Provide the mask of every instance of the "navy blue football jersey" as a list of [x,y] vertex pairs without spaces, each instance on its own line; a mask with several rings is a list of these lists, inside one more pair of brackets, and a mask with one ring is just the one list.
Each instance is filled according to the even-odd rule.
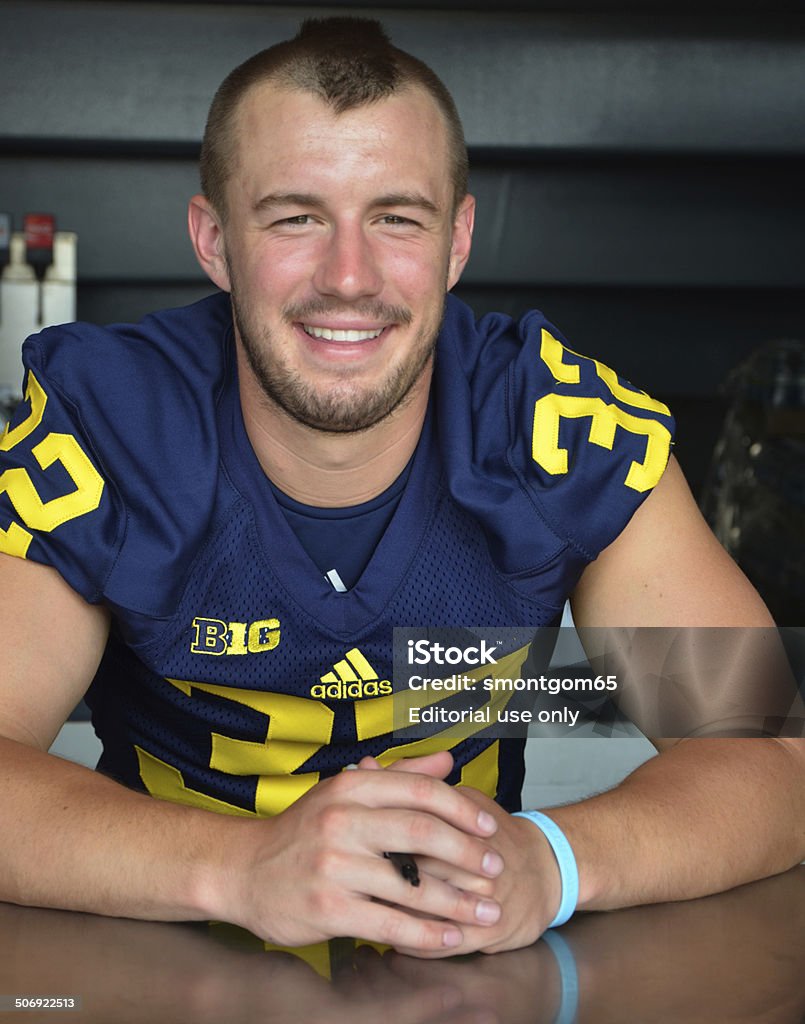
[[84,599],[109,605],[114,622],[104,658],[87,697],[104,750],[98,769],[154,796],[226,813],[264,816],[282,811],[319,780],[371,753],[383,763],[447,747],[456,758],[452,781],[476,785],[511,810],[519,808],[523,742],[438,734],[406,742],[392,735],[392,627],[535,627],[554,624],[583,569],[619,533],[665,469],[673,433],[669,411],[598,362],[574,353],[538,311],[517,322],[494,313],[476,322],[468,307],[448,296],[426,421],[399,504],[363,574],[347,593],[336,592],[311,560],[289,525],[247,439],[240,411],[229,298],[219,294],[187,308],[156,313],[136,325],[70,325],[45,330],[24,343],[25,399],[0,440],[0,550],[53,566]]

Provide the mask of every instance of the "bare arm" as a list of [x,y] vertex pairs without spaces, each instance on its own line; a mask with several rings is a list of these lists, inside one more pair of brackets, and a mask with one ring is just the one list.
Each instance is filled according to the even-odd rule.
[[83,695],[103,653],[109,618],[103,609],[85,603],[52,569],[0,554],[4,655],[0,679],[0,762],[4,781],[2,818],[15,824],[5,830],[0,848],[0,898],[12,902],[95,911],[126,916],[165,918],[201,917],[205,871],[212,862],[216,822],[199,813],[150,800],[84,768],[46,754],[67,715]]
[[[550,812],[567,830],[583,864],[580,905],[595,908],[692,897],[716,891],[785,870],[805,858],[805,744],[802,740],[699,739],[668,743],[656,739],[661,755],[640,767],[616,789],[576,806]],[[580,627],[602,625],[765,626],[774,624],[759,596],[714,538],[695,505],[677,464],[673,460],[662,480],[623,533],[586,571],[573,599],[574,614]]]
[[[272,820],[237,818],[159,801],[46,753],[62,723],[85,691],[102,654],[108,630],[107,613],[82,601],[52,569],[0,554],[4,657],[0,670],[0,820],[5,822],[0,843],[0,900],[154,920],[218,919],[246,926],[265,939],[292,945],[348,933],[425,949],[449,948],[461,941],[460,922],[477,922],[482,904],[497,917],[497,905],[433,878],[414,888],[381,856],[385,849],[403,849],[444,857],[485,878],[503,867],[495,861],[484,871],[484,855],[493,852],[484,839],[497,826],[464,795],[441,781],[451,768],[450,755],[437,755],[408,765],[415,771],[356,771],[320,783],[283,814]],[[422,912],[427,918],[406,914],[404,905]]]
[[[805,741],[789,739],[696,739],[654,742],[662,752],[636,770],[621,785],[602,795],[548,811],[569,838],[580,870],[580,909],[606,909],[698,897],[786,870],[805,858]],[[759,596],[714,539],[699,513],[678,467],[673,461],[657,488],[638,511],[624,532],[585,572],[572,600],[578,626],[698,625],[767,626],[772,622]],[[491,933],[465,929],[465,949],[479,948],[492,952],[532,942],[555,915],[560,896],[557,867],[547,841],[532,823],[497,812],[499,830],[494,839],[507,867],[489,891],[504,907],[502,919]],[[477,804],[492,810],[491,801],[477,793]]]

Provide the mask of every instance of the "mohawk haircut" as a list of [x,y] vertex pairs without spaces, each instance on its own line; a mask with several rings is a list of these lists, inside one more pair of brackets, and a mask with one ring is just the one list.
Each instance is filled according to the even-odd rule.
[[305,57],[284,67],[278,78],[284,84],[314,93],[330,104],[337,113],[385,98],[400,84],[401,74],[395,62],[388,59],[393,46],[379,22],[349,17],[334,17],[325,20],[309,19],[304,21],[295,40],[299,45],[299,57]]
[[210,107],[201,149],[200,170],[202,191],[221,216],[226,217],[226,184],[231,173],[233,156],[237,148],[235,121],[240,101],[252,87],[265,82],[273,82],[282,87],[308,92],[319,97],[338,113],[379,101],[407,87],[418,85],[429,93],[442,113],[447,131],[450,156],[454,211],[467,193],[468,161],[462,125],[452,96],[434,72],[420,60],[394,46],[379,21],[348,16],[305,20],[296,36],[259,52],[234,69],[221,84]]

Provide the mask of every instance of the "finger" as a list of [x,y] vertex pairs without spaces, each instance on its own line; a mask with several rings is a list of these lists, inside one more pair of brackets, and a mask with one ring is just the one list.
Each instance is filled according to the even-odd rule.
[[357,765],[350,765],[351,769],[355,767],[367,770],[381,770],[385,768],[391,770],[424,774],[443,779],[449,775],[453,766],[453,757],[448,751],[440,751],[429,755],[392,761],[384,765],[380,760],[369,755],[364,756]]
[[436,816],[417,810],[401,810],[377,811],[372,815],[363,814],[356,817],[353,827],[356,838],[370,848],[379,841],[382,846],[381,853],[386,849],[401,850],[418,857],[423,856],[448,864],[463,872],[493,879],[503,872],[504,862],[500,854],[481,838],[470,835]]
[[436,959],[448,956],[460,956],[480,952],[489,953],[509,949],[518,944],[506,939],[503,927],[500,923],[491,929],[472,925],[462,925],[461,929],[463,940],[460,945],[452,948],[443,947],[419,948],[393,945],[395,951],[406,955],[429,959]]
[[[433,877],[423,878],[419,886],[412,886],[385,860],[375,857],[355,858],[339,882],[343,890],[363,898],[367,897],[392,908],[403,908],[412,915],[441,920],[442,924],[472,925],[486,928],[497,923],[502,911],[500,904],[494,900],[465,891]],[[354,908],[351,904],[348,911],[352,914]]]
[[420,810],[444,821],[468,834],[482,836],[492,835],[497,829],[497,823],[492,815],[459,790],[425,774],[394,770],[384,771],[356,770],[343,772],[327,781],[333,799],[328,809],[336,813],[338,805],[358,802],[370,807],[396,807]]
[[356,920],[354,926],[346,923],[348,929],[364,938],[394,947],[402,945],[409,949],[434,953],[441,951],[446,953],[462,944],[463,935],[461,930],[455,923],[410,915],[398,907],[364,900],[360,904],[359,913],[360,921]]
[[395,947],[395,951],[426,958],[437,958],[444,955],[454,956],[480,952],[486,954],[505,952],[529,946],[540,937],[541,931],[535,928],[527,933],[513,933],[501,924],[492,929],[469,925],[462,926],[463,941],[461,945],[444,953],[437,950],[423,950],[418,953]]
[[449,775],[453,768],[454,761],[452,755],[447,751],[440,751],[432,754],[418,757],[401,759],[390,763],[386,766],[393,771],[419,773],[429,775],[436,778],[444,779]]
[[449,863],[422,855],[418,855],[416,862],[421,877],[426,874],[448,883],[456,888],[463,889],[480,896],[494,897],[497,883],[496,878],[464,871]]
[[458,888],[431,876],[423,877],[419,886],[413,887],[403,882],[401,887],[395,879],[394,892],[384,885],[384,898],[407,908],[413,913],[422,914],[463,925],[472,925],[487,928],[497,923],[502,913],[501,905],[493,899]]

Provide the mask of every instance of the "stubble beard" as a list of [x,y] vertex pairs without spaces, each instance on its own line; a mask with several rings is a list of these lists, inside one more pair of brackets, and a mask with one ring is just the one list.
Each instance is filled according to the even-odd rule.
[[[437,317],[422,326],[410,355],[376,386],[357,386],[348,368],[332,383],[316,388],[295,371],[284,364],[277,354],[278,347],[269,328],[258,324],[250,309],[238,299],[236,287],[232,281],[231,300],[235,325],[250,367],[266,401],[306,427],[328,433],[353,433],[367,430],[385,419],[404,404],[432,360],[444,313],[444,301]],[[413,317],[408,309],[372,302],[350,306],[350,311],[377,321],[408,325]],[[282,321],[290,326],[315,315],[324,316],[338,312],[333,303],[321,300],[283,310]]]

